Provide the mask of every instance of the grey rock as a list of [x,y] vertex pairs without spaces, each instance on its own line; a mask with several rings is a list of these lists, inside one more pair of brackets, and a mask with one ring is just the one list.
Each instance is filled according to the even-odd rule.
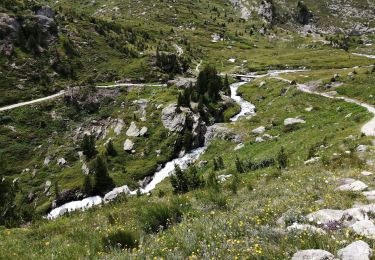
[[349,245],[346,247],[338,251],[338,257],[342,260],[369,260],[371,256],[371,250],[369,246],[366,242],[360,240],[355,242],[354,242]]
[[252,131],[253,134],[263,134],[265,131],[266,130],[264,126],[261,126],[253,130]]
[[134,142],[129,139],[127,139],[124,143],[123,149],[125,150],[123,151],[131,152],[133,150],[134,146]]
[[176,108],[177,110],[177,106],[176,104],[172,104],[162,110],[162,120],[163,126],[172,132],[182,132],[184,129],[185,124],[186,120],[186,114],[182,112],[181,113],[177,113]]
[[375,239],[375,227],[374,223],[370,220],[363,220],[355,222],[353,225],[350,226],[353,231],[357,234],[361,236],[363,236],[370,239]]
[[257,143],[261,143],[265,141],[262,137],[257,137],[255,141]]
[[373,173],[368,171],[363,171],[360,173],[364,176],[369,176],[373,175]]
[[368,200],[375,200],[375,190],[370,190],[372,191],[367,191],[362,193],[367,199]]
[[67,162],[66,161],[64,158],[60,158],[57,160],[57,164],[60,166],[62,166],[66,165]]
[[117,120],[114,125],[114,131],[116,135],[120,135],[125,125],[124,121],[121,119],[117,119]]
[[292,258],[292,260],[331,260],[335,259],[335,256],[330,253],[330,252],[318,249],[312,249],[308,250],[305,250],[299,251],[294,254]]
[[306,122],[307,121],[297,118],[288,118],[284,120],[284,126],[290,126],[298,124],[305,124]]
[[356,180],[356,181],[353,182],[348,184],[342,185],[335,189],[338,191],[362,191],[367,189],[369,187],[366,184],[361,181]]
[[48,156],[44,159],[43,165],[44,163],[44,166],[48,166],[51,160],[51,158],[52,157]]
[[53,183],[49,180],[47,180],[44,186],[44,193],[48,192],[52,184]]
[[359,145],[356,149],[357,152],[366,152],[368,148],[368,146],[364,145]]
[[343,210],[323,209],[316,212],[311,213],[306,216],[307,217],[309,221],[323,224],[327,224],[330,222],[337,222],[341,220],[344,214],[344,212]]
[[107,193],[105,195],[103,199],[105,203],[111,202],[112,201],[117,198],[120,194],[130,194],[131,191],[127,185],[120,187],[118,187]]
[[139,133],[140,136],[145,136],[147,133],[148,132],[148,128],[146,127],[142,127]]
[[135,122],[132,122],[126,133],[127,136],[132,137],[138,137],[140,135],[140,131],[136,125]]

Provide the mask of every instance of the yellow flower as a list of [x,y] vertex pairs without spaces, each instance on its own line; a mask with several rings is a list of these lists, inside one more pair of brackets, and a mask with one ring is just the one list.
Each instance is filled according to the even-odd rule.
[[51,243],[48,241],[46,243],[45,241],[45,246],[47,246]]

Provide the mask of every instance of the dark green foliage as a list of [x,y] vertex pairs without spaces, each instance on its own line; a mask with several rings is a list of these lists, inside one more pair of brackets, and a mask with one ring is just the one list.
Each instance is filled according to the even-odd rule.
[[297,9],[296,20],[301,24],[305,25],[309,23],[313,16],[313,15],[310,11],[306,5],[303,1],[299,1],[297,5]]
[[215,67],[207,66],[199,73],[199,75],[197,81],[196,89],[198,93],[198,98],[202,97],[204,101],[205,100],[209,101],[210,102],[217,102],[220,98],[219,91],[223,91],[224,89],[224,85],[221,78],[219,76]]
[[93,191],[93,187],[91,179],[92,178],[88,175],[86,175],[84,179],[84,181],[82,187],[82,191],[85,195],[89,196],[91,195]]
[[60,198],[60,190],[59,185],[57,180],[54,184],[54,189],[55,199],[58,201]]
[[237,172],[240,173],[244,173],[245,171],[243,164],[237,156],[235,162]]
[[148,233],[155,233],[169,227],[172,224],[180,222],[184,213],[185,212],[190,209],[190,205],[185,201],[181,199],[174,199],[170,204],[164,203],[154,203],[149,205],[140,212],[139,217],[140,224],[143,230]]
[[95,137],[91,135],[87,135],[85,134],[82,142],[81,147],[82,150],[84,155],[89,159],[90,159],[97,154],[97,152],[95,146]]
[[206,185],[214,191],[219,193],[220,187],[219,181],[214,171],[211,171],[208,176],[206,181]]
[[225,76],[224,82],[224,86],[223,89],[224,93],[228,96],[231,96],[231,92],[230,85],[227,73]]
[[130,249],[137,248],[139,244],[139,236],[132,231],[122,230],[118,230],[108,234],[107,236],[103,237],[103,245],[106,250],[119,249]]
[[194,166],[190,167],[187,171],[182,171],[180,167],[177,165],[175,165],[175,174],[171,176],[170,181],[175,193],[179,193],[181,194],[199,188],[203,185],[203,183],[201,179],[198,175],[197,170]]
[[286,152],[285,154],[285,150],[284,147],[282,147],[279,152],[277,156],[277,160],[279,169],[286,169],[288,166],[288,158]]
[[99,195],[103,195],[114,187],[114,183],[112,179],[109,175],[106,162],[102,155],[98,155],[93,164],[94,180],[94,193]]
[[233,194],[237,194],[238,188],[238,186],[240,182],[240,178],[237,172],[235,172],[232,176],[231,182],[230,184],[230,188]]
[[114,147],[112,140],[110,140],[107,145],[106,148],[106,154],[109,156],[116,156],[117,154],[117,152]]
[[258,162],[248,161],[246,164],[246,170],[253,171],[260,169],[267,168],[272,166],[276,164],[276,162],[274,158],[268,158],[263,160],[262,160]]

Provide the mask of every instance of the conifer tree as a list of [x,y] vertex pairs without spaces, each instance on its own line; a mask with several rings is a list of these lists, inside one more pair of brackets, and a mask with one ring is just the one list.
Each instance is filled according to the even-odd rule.
[[106,162],[102,155],[100,155],[95,159],[93,168],[94,176],[94,193],[100,195],[104,195],[104,193],[108,191],[114,187],[114,184],[112,179],[109,175]]

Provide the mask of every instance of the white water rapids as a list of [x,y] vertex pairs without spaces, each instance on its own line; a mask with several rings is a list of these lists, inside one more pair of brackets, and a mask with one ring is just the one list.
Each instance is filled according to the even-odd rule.
[[[165,164],[165,166],[154,174],[152,181],[143,188],[131,192],[127,186],[118,187],[108,193],[102,198],[99,196],[89,197],[79,201],[72,201],[54,209],[48,214],[47,219],[54,219],[68,212],[79,210],[83,211],[96,205],[110,201],[122,193],[124,194],[135,195],[139,192],[142,194],[146,194],[155,189],[156,185],[163,181],[166,178],[173,174],[176,164],[183,170],[187,169],[192,164],[198,160],[201,155],[207,150],[207,143],[205,146],[193,150],[183,156],[183,157],[175,159]],[[232,99],[236,101],[241,107],[240,113],[233,117],[230,121],[234,122],[244,116],[255,114],[255,106],[238,95],[238,88],[248,82],[246,81],[234,83],[230,86]],[[284,73],[289,73],[301,71],[302,70],[284,70],[282,71],[270,71],[269,73],[261,75],[250,74],[248,75],[254,78],[258,78],[270,76],[275,76]],[[110,199],[106,199],[110,197]]]

